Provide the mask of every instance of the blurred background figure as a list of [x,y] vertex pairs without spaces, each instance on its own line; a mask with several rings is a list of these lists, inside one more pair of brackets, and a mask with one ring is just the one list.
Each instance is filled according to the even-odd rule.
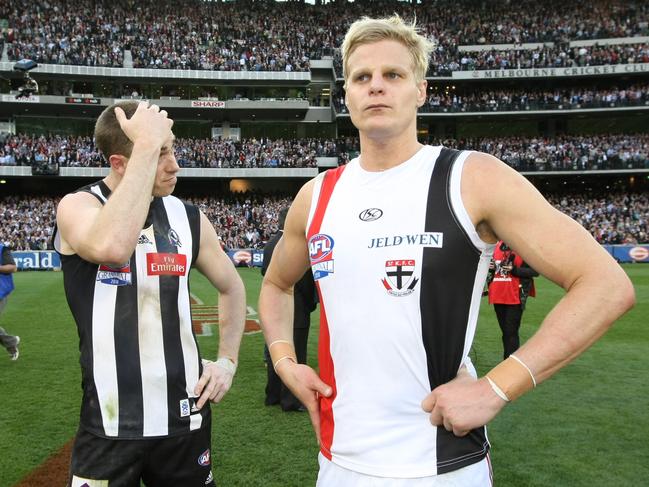
[[[14,287],[12,274],[18,270],[12,255],[9,246],[0,242],[0,316],[7,303],[9,294],[13,291]],[[17,360],[19,356],[19,351],[18,346],[20,342],[20,337],[9,335],[4,328],[0,327],[0,342],[5,348],[13,361]]]
[[[294,310],[293,337],[298,363],[306,363],[308,337],[310,326],[310,314],[315,310],[318,300],[312,272],[308,270],[300,280],[294,285]],[[264,346],[264,356],[267,366],[267,382],[265,392],[265,405],[272,405],[280,404],[283,411],[298,411],[302,412],[306,410],[300,402],[282,382],[274,369],[267,346]],[[263,263],[261,272],[264,276],[271,260],[273,252],[283,233],[284,223],[289,209],[285,208],[279,211],[279,231],[271,237],[264,249]]]
[[526,301],[529,296],[535,297],[535,291],[533,278],[540,275],[522,260],[505,242],[499,241],[495,248],[490,271],[491,281],[489,285],[489,303],[493,304],[502,333],[503,355],[505,359],[520,347],[519,330]]

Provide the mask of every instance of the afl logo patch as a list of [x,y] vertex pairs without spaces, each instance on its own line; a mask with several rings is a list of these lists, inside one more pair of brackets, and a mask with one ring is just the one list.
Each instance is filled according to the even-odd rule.
[[210,450],[208,449],[201,454],[198,459],[198,464],[202,466],[205,466],[210,465]]
[[334,272],[334,264],[333,253],[334,241],[332,237],[324,234],[316,234],[310,238],[308,246],[313,276],[316,281],[330,275]]
[[310,259],[312,263],[318,262],[326,259],[332,252],[334,245],[334,241],[332,237],[324,234],[316,234],[309,239],[309,249]]
[[383,211],[378,208],[368,208],[359,213],[358,217],[361,221],[368,222],[375,221],[379,219],[383,215]]

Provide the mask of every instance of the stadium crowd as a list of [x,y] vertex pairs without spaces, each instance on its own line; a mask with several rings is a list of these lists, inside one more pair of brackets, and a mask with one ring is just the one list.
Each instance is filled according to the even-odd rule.
[[[599,194],[581,193],[551,194],[546,196],[551,204],[580,223],[602,244],[630,244],[649,243],[649,192],[637,193],[605,193]],[[270,195],[258,193],[242,193],[220,197],[210,196],[198,196],[187,199],[199,206],[213,224],[226,249],[252,248],[261,249],[267,241],[277,230],[279,209],[289,206],[292,199],[285,195]],[[59,198],[40,196],[7,196],[0,198],[0,219],[4,223],[0,229],[0,240],[16,250],[43,250],[52,248],[51,238],[55,220],[55,213]]]
[[[437,45],[431,61],[431,75],[445,75],[454,70],[469,69],[497,69],[509,67],[593,65],[624,62],[647,62],[647,46],[642,44],[569,48],[568,41],[642,36],[648,33],[649,5],[639,0],[552,0],[541,2],[531,0],[483,2],[479,0],[437,0],[415,5],[394,0],[343,2],[333,2],[323,5],[309,5],[299,2],[284,2],[241,0],[230,2],[209,2],[194,0],[181,0],[172,3],[144,0],[137,3],[82,0],[53,0],[36,4],[27,0],[17,0],[0,4],[0,18],[8,19],[4,39],[10,61],[28,57],[40,63],[171,69],[197,69],[239,71],[307,71],[311,60],[332,54],[352,21],[364,15],[375,17],[397,13],[406,18],[416,18],[423,33]],[[457,46],[532,43],[549,43],[537,50],[495,48],[487,51],[461,52]]]
[[458,149],[478,150],[495,156],[519,171],[556,171],[649,168],[649,134],[609,134],[605,135],[585,135],[577,136],[561,135],[554,137],[517,137],[450,139],[442,141],[442,145]]
[[592,234],[599,243],[606,244],[636,244],[649,242],[649,193],[621,193],[617,192],[595,197],[585,194],[557,194],[547,195],[548,200],[558,209],[577,221]]
[[[237,141],[229,139],[201,139],[179,138],[174,141],[175,154],[180,167],[203,168],[266,168],[317,167],[316,157],[337,157],[339,150],[337,141],[316,139],[271,140],[264,138],[254,138]],[[108,167],[106,162],[96,148],[93,139],[87,136],[54,135],[44,136],[21,134],[10,135],[6,134],[3,142],[0,136],[0,166],[58,164],[59,167]]]
[[[431,53],[427,77],[449,77],[455,71],[557,68],[563,68],[643,63],[649,63],[649,44],[645,43],[612,45],[601,45],[570,47],[567,42],[554,45],[543,45],[539,47],[527,49],[520,48],[516,49],[505,48],[496,46],[490,50],[470,51],[460,51],[457,46],[439,46]],[[334,59],[334,66],[338,79],[343,77],[341,56],[337,53]]]
[[254,193],[246,193],[242,194],[235,194],[224,197],[204,196],[187,199],[199,207],[213,224],[225,248],[230,249],[248,248],[261,249],[272,235],[278,231],[278,216],[281,209],[290,206],[291,198],[284,195],[266,195]]
[[[649,134],[608,134],[582,136],[478,138],[474,139],[447,139],[439,142],[451,148],[478,150],[492,154],[520,171],[583,170],[649,168]],[[182,168],[282,168],[317,167],[316,157],[338,157],[340,165],[346,163],[359,147],[358,138],[348,137],[334,140],[310,139],[277,140],[251,138],[238,141],[227,139],[176,139],[174,145],[177,161]],[[24,165],[39,166],[53,164],[62,167],[108,167],[106,163],[96,149],[91,137],[61,135],[39,136],[23,134],[5,135],[4,143],[0,141],[0,166]]]
[[[622,107],[631,106],[643,106],[649,104],[649,84],[635,84],[621,88],[616,87],[604,88],[565,87],[552,89],[544,88],[509,89],[476,91],[475,89],[456,89],[454,85],[450,87],[430,86],[426,103],[420,108],[420,112],[428,113],[435,112],[464,112],[554,110]],[[332,97],[334,105],[338,113],[347,113],[344,98],[344,90],[339,86]]]
[[0,228],[0,241],[14,250],[43,250],[52,249],[52,233],[55,225],[56,207],[60,199],[46,196],[19,195],[21,196],[7,196],[0,198],[0,220],[2,224]]

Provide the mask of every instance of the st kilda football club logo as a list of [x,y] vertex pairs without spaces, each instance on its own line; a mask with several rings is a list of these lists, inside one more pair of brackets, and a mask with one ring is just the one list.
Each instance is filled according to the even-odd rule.
[[385,262],[385,271],[386,277],[382,279],[382,283],[389,294],[396,297],[405,296],[411,294],[419,281],[419,279],[414,276],[416,264],[416,261],[411,259],[403,259],[401,260],[389,260]]

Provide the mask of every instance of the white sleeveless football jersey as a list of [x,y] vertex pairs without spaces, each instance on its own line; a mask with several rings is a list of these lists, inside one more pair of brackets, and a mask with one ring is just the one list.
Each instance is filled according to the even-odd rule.
[[311,266],[321,298],[319,365],[321,378],[335,389],[331,397],[321,399],[322,455],[344,468],[376,476],[412,478],[446,473],[477,462],[486,457],[489,447],[485,428],[478,428],[462,439],[429,423],[429,414],[423,411],[420,403],[431,390],[455,377],[461,364],[467,361],[475,330],[481,295],[493,246],[480,240],[461,200],[460,183],[463,164],[468,154],[440,147],[425,146],[407,162],[382,172],[365,172],[358,159],[320,175],[314,188],[307,230]]

